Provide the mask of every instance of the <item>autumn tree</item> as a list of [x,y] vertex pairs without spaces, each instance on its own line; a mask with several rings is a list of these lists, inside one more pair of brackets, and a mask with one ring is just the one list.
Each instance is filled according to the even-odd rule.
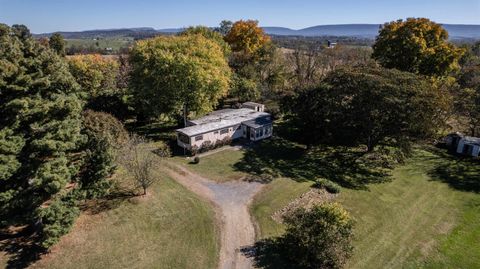
[[198,34],[217,43],[222,49],[225,55],[225,57],[228,57],[231,51],[229,44],[225,42],[224,38],[223,37],[220,33],[213,30],[205,26],[193,26],[187,28],[183,31],[178,34],[181,36],[194,35]]
[[368,67],[361,66],[353,68],[341,68],[332,72],[327,76],[322,85],[302,92],[292,107],[300,129],[301,137],[307,145],[319,143],[333,143],[347,145],[355,145],[362,144],[366,145],[368,151],[372,151],[377,144],[388,140],[399,145],[406,145],[412,138],[432,137],[445,122],[445,115],[449,108],[449,93],[432,86],[432,82],[416,75],[406,72],[395,70],[380,68],[374,66]]
[[461,56],[463,51],[452,44],[448,42],[448,32],[441,25],[424,18],[410,18],[405,21],[401,20],[385,23],[380,30],[379,34],[373,47],[373,58],[377,60],[381,65],[387,68],[395,68],[404,71],[430,76],[445,76],[454,71],[458,70],[458,61]]
[[[114,58],[107,57],[97,54],[88,54],[86,55],[76,55],[68,58],[69,67],[70,71],[75,78],[77,82],[81,87],[87,108],[112,114],[118,118],[123,119],[128,115],[128,109],[125,100],[127,86],[122,76],[128,75],[121,71],[125,64]],[[125,61],[124,57],[119,59]]]
[[258,21],[252,20],[241,20],[234,23],[228,33],[225,37],[225,41],[229,43],[232,48],[232,51],[237,52],[241,52],[247,55],[254,55],[265,45],[270,42],[270,37],[266,35],[262,28],[258,27]]
[[271,41],[269,36],[258,25],[258,21],[249,20],[245,21],[241,20],[234,23],[230,30],[224,38],[229,43],[232,48],[232,53],[230,57],[229,64],[235,72],[230,97],[236,98],[240,102],[251,100],[266,99],[270,97],[276,97],[279,89],[284,87],[286,82],[286,74],[284,66],[284,58],[283,53],[277,49]]
[[63,37],[60,33],[55,33],[50,37],[49,42],[49,46],[58,54],[62,56],[65,56],[65,53],[66,43]]
[[212,110],[220,98],[227,94],[229,87],[231,72],[222,49],[217,42],[208,39],[201,35],[186,35],[184,36],[163,36],[137,42],[130,53],[130,61],[132,69],[130,83],[132,102],[139,114],[145,117],[155,117],[162,114],[179,115],[185,105],[191,112],[204,113]]

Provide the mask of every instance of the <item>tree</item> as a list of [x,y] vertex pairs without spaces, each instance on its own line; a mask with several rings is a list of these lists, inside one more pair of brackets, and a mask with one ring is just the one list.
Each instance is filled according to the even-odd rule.
[[263,46],[270,42],[270,37],[266,35],[262,28],[258,27],[258,21],[253,20],[249,20],[245,21],[241,20],[234,23],[232,27],[228,33],[225,37],[225,41],[231,45],[232,51],[237,52],[241,52],[246,55],[251,56],[255,55]]
[[227,44],[224,40],[223,36],[219,33],[205,26],[198,26],[192,27],[194,26],[190,27],[189,27],[180,33],[179,34],[180,36],[195,35],[197,34],[202,36],[215,42],[221,47],[226,57],[230,54],[231,50],[229,44]]
[[152,169],[155,163],[155,155],[151,152],[153,149],[149,147],[144,138],[136,135],[132,135],[125,145],[119,157],[120,163],[126,168],[127,172],[131,175],[137,186],[143,190],[143,195],[147,195],[147,190],[152,184],[156,182],[157,178],[153,173]]
[[122,80],[126,73],[121,71],[128,69],[128,64],[125,59],[121,57],[120,60],[108,57],[108,58],[98,54],[90,54],[86,55],[77,55],[68,57],[69,69],[84,93],[84,98],[86,102],[86,107],[96,111],[100,111],[113,114],[120,119],[125,119],[129,112],[125,101],[126,91],[126,83]]
[[233,25],[233,22],[228,20],[222,20],[219,27],[217,29],[218,32],[223,36],[227,35],[230,31]]
[[476,136],[480,127],[480,63],[462,67],[458,80],[459,87],[456,88],[455,97],[455,110],[458,115],[466,119],[470,135]]
[[445,115],[449,108],[449,93],[432,86],[432,82],[411,73],[388,69],[372,67],[339,68],[328,75],[321,86],[304,91],[299,95],[293,108],[300,129],[301,137],[307,145],[322,143],[331,143],[347,145],[366,144],[368,151],[372,151],[376,145],[387,140],[392,140],[398,145],[404,145],[412,138],[424,138],[433,136],[439,128],[445,124]]
[[33,39],[25,26],[9,26],[0,24],[0,75],[0,164],[0,226],[32,224],[42,218],[41,212],[49,208],[49,200],[63,196],[66,186],[75,182],[75,177],[78,172],[79,147],[85,142],[86,137],[81,133],[82,125],[81,117],[82,103],[78,97],[80,88],[70,73],[66,62],[52,50],[42,46]]
[[374,49],[372,57],[378,61],[383,66],[387,68],[395,68],[404,71],[430,76],[445,76],[454,71],[458,70],[458,61],[461,56],[463,51],[452,44],[448,42],[448,32],[440,25],[425,18],[410,18],[405,21],[401,20],[384,24],[380,31],[373,48]]
[[60,33],[55,33],[50,37],[49,41],[49,45],[57,54],[61,56],[65,56],[65,51],[66,43],[63,37]]
[[215,42],[200,35],[187,35],[185,36],[163,36],[152,39],[138,41],[131,51],[130,60],[132,69],[130,82],[132,98],[132,102],[139,114],[145,117],[155,117],[162,114],[179,115],[185,105],[191,112],[204,113],[212,110],[220,98],[227,94],[229,87],[231,71],[224,56],[222,48]]
[[314,206],[310,211],[302,208],[296,210],[291,215],[284,218],[286,226],[286,231],[280,240],[287,255],[287,259],[300,268],[310,269],[323,268],[342,268],[348,259],[352,254],[353,249],[352,244],[354,222],[350,217],[347,211],[338,204],[334,203],[326,203]]
[[79,177],[81,186],[84,191],[87,198],[95,198],[103,196],[109,192],[112,182],[107,178],[113,174],[115,167],[114,161],[118,153],[129,139],[128,133],[121,122],[110,114],[89,110],[83,111],[83,119],[84,133],[88,136],[88,140],[85,146],[85,156]]

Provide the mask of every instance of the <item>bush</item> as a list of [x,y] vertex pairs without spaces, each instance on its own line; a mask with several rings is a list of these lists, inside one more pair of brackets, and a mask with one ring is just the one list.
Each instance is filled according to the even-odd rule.
[[193,160],[194,165],[195,164],[198,164],[200,162],[200,158],[197,156],[195,156]]
[[315,180],[314,187],[319,188],[325,188],[328,192],[333,193],[339,193],[341,190],[340,186],[337,184],[331,181],[324,178],[320,178],[320,179]]
[[325,203],[316,206],[309,210],[302,208],[298,209],[284,219],[286,226],[286,231],[283,237],[280,238],[281,245],[284,250],[288,260],[299,268],[342,268],[345,264],[347,260],[352,254],[353,221],[346,210],[338,204],[334,203]]
[[170,148],[165,142],[161,141],[157,142],[155,144],[156,149],[153,150],[153,154],[154,153],[160,157],[164,158],[169,157],[171,156],[171,152]]

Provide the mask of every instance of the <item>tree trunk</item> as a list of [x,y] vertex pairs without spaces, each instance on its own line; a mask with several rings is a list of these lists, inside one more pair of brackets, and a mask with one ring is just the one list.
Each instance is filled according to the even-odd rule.
[[143,195],[144,197],[147,193],[147,188],[145,187],[143,187]]
[[374,150],[375,144],[372,139],[370,135],[367,140],[367,152],[372,152]]

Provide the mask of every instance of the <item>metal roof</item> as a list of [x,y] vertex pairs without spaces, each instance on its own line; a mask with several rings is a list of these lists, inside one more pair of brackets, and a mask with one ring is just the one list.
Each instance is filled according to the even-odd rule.
[[263,106],[263,104],[252,102],[246,102],[241,105],[254,106]]
[[258,118],[243,122],[241,123],[252,128],[258,128],[272,123],[272,121],[270,117],[260,117]]
[[465,136],[462,138],[466,141],[463,142],[466,144],[480,145],[480,138],[477,137]]
[[245,108],[239,109],[226,109],[213,112],[203,117],[193,120],[188,121],[195,125],[175,130],[178,132],[180,132],[188,136],[193,136],[233,126],[241,124],[241,123],[259,118],[269,118],[271,114],[264,112],[258,112],[254,110]]

